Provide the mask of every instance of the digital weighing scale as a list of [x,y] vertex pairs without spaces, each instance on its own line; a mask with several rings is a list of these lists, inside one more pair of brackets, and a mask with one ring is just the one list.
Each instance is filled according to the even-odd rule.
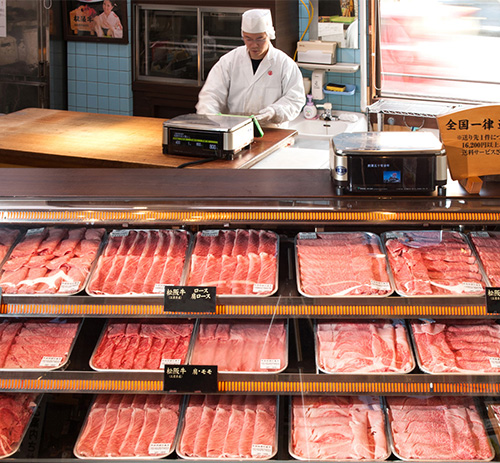
[[163,123],[163,138],[162,145],[164,154],[203,157],[210,157],[224,159],[232,159],[246,147],[254,141],[254,123],[252,118],[246,116],[188,114],[175,117]]
[[447,161],[445,149],[439,139],[430,132],[356,132],[338,134],[330,140],[330,166],[332,179],[336,187],[336,193],[340,195],[347,193],[378,194],[416,194],[431,193],[438,189],[438,195],[444,195],[447,181]]

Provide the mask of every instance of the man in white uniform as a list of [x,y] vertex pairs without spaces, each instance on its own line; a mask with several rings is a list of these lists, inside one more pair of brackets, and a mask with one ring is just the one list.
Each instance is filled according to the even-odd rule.
[[247,10],[242,17],[242,37],[245,44],[229,52],[220,59],[211,70],[203,87],[200,92],[196,108],[198,114],[233,114],[256,115],[262,125],[286,126],[287,122],[297,117],[305,103],[305,95],[302,75],[296,63],[287,55],[270,44],[275,37],[270,10],[262,9]]

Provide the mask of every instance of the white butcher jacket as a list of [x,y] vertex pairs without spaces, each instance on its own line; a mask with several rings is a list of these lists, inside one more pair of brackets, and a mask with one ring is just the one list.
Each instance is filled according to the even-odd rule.
[[199,94],[199,98],[196,108],[198,114],[233,114],[256,115],[263,109],[271,105],[276,112],[272,122],[278,124],[283,124],[296,118],[305,104],[305,94],[303,84],[303,77],[296,63],[287,55],[270,44],[268,51],[254,75],[250,57],[245,46],[240,46],[221,57],[211,70],[204,85]]

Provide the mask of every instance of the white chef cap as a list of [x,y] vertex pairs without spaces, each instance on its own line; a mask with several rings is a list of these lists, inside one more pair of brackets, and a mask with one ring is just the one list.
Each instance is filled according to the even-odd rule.
[[275,39],[275,31],[272,22],[272,18],[270,10],[266,9],[252,9],[244,12],[242,16],[242,23],[241,28],[243,32],[252,33],[261,33],[265,32],[271,40]]

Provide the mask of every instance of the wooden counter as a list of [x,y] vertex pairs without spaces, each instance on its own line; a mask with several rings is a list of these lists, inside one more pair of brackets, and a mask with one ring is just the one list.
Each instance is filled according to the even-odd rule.
[[[162,154],[162,136],[164,119],[143,117],[88,113],[35,108],[29,108],[0,117],[0,165],[8,166],[52,167],[81,168],[81,167],[150,168],[154,167],[175,168],[180,165],[201,158],[166,155]],[[255,139],[254,143],[233,161],[219,160],[188,167],[203,169],[247,169],[279,148],[285,146],[297,132],[294,130],[265,128],[265,137]]]

